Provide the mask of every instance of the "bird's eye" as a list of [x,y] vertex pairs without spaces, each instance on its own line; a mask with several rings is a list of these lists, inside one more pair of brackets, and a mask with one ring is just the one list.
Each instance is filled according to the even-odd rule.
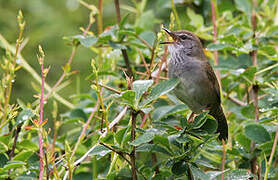
[[188,36],[186,35],[180,35],[179,37],[183,40],[189,39],[188,38]]

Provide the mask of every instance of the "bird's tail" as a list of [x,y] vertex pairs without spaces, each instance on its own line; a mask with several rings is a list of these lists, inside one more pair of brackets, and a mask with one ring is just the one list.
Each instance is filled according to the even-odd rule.
[[220,133],[219,138],[218,136],[219,140],[225,139],[223,140],[227,140],[228,138],[228,127],[226,118],[223,112],[223,110],[221,106],[222,105],[217,105],[219,106],[215,106],[210,110],[209,114],[211,115],[217,120],[218,124],[217,133]]

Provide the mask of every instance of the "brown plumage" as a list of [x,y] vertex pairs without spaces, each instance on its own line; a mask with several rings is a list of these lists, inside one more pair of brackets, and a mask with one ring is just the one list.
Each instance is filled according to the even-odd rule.
[[221,106],[220,89],[216,76],[203,51],[202,45],[198,37],[191,32],[183,30],[177,31],[172,32],[165,28],[163,28],[173,39],[174,41],[162,43],[165,44],[169,44],[169,50],[171,57],[169,63],[169,78],[178,78],[181,82],[174,90],[175,95],[191,109],[195,113],[199,113],[206,109],[210,110],[209,114],[213,116],[217,120],[218,124],[217,132],[220,133],[219,138],[220,140],[224,139],[225,141],[228,137],[228,127],[226,119]]

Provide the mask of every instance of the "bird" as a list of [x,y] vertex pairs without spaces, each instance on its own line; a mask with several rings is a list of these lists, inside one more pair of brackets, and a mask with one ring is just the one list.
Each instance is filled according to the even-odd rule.
[[195,34],[191,32],[186,30],[170,31],[169,29],[163,28],[163,29],[168,35],[172,37],[173,41],[164,42],[160,43],[168,45],[168,49],[170,54],[170,58],[168,62],[168,78],[177,78],[180,82],[173,90],[176,97],[181,101],[187,105],[192,112],[192,114],[199,114],[205,110],[209,110],[209,114],[214,117],[218,121],[218,125],[216,133],[219,133],[218,139],[226,141],[228,138],[228,126],[226,118],[221,105],[220,88],[217,78],[212,67],[206,57],[204,53],[202,44],[199,38]]

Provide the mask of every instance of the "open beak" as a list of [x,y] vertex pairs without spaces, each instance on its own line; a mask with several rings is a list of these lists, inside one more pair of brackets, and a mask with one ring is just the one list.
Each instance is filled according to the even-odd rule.
[[171,31],[166,28],[163,27],[162,29],[167,32],[167,34],[171,36],[173,40],[174,41],[164,42],[159,43],[161,44],[173,44],[177,41],[178,37]]

